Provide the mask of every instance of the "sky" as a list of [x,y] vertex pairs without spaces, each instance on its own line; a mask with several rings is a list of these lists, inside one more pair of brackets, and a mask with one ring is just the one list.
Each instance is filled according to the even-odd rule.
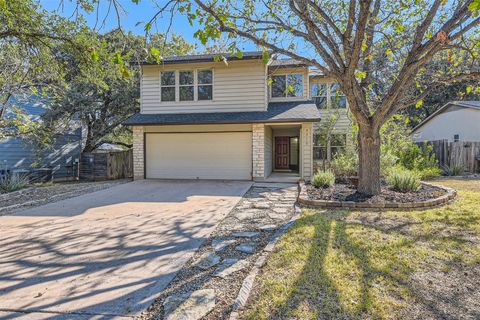
[[[143,36],[145,33],[143,24],[136,25],[139,22],[148,22],[156,12],[158,7],[163,5],[166,0],[141,0],[138,5],[129,0],[118,0],[124,10],[120,17],[120,23],[123,29]],[[109,0],[101,0],[98,8],[95,12],[89,13],[82,11],[78,12],[85,18],[88,25],[100,32],[105,32],[118,27],[118,20],[115,12],[112,7],[109,14],[108,8]],[[197,51],[201,52],[203,47],[199,41],[193,37],[194,32],[198,29],[198,25],[191,26],[185,16],[178,13],[174,17],[170,32],[183,36],[189,43],[196,44]],[[65,17],[75,19],[77,0],[40,0],[39,2],[42,7],[49,11],[57,11],[57,13]],[[152,31],[164,32],[167,30],[169,19],[165,17],[159,20],[156,26],[152,26]],[[246,51],[257,50],[253,44],[246,43],[241,48]]]

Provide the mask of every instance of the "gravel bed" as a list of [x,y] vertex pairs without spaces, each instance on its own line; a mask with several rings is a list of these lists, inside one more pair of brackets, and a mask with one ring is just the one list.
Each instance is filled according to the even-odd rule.
[[382,185],[381,194],[372,197],[357,192],[356,188],[352,185],[338,183],[333,186],[328,188],[317,188],[311,185],[306,185],[307,192],[309,199],[314,200],[352,201],[354,202],[377,203],[391,202],[394,203],[407,203],[424,201],[437,198],[447,193],[445,190],[435,186],[431,185],[422,184],[420,188],[417,192],[408,192],[404,193],[396,191],[385,185]]
[[121,180],[94,182],[60,182],[42,186],[33,186],[25,189],[10,193],[0,194],[0,215],[5,214],[18,209],[24,209],[62,200],[93,192],[109,188],[113,186],[132,181],[129,179],[123,179]]
[[[233,304],[244,279],[248,274],[254,263],[275,232],[280,227],[291,218],[294,212],[294,206],[299,188],[295,185],[287,187],[259,187],[253,186],[236,206],[225,218],[185,266],[179,271],[174,279],[155,301],[152,306],[138,318],[143,319],[164,319],[165,315],[163,304],[168,297],[177,296],[199,290],[213,289],[215,293],[215,306],[203,319],[226,319],[232,310]],[[248,261],[248,266],[223,278],[214,276],[215,270],[227,259],[233,259]],[[199,258],[213,252],[221,258],[221,262],[207,269],[198,268]],[[237,245],[255,243],[255,251],[250,254],[236,250]],[[230,240],[229,244],[224,249],[216,250],[211,242],[220,240]],[[180,319],[192,319],[197,317],[182,318]]]

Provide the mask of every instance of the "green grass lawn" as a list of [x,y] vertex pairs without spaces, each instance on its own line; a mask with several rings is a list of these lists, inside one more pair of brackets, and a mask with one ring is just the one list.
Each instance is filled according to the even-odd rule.
[[444,207],[423,211],[394,211],[378,212],[304,209],[302,218],[283,236],[257,279],[253,297],[243,315],[247,319],[451,319],[480,319],[480,180],[443,180],[434,182],[458,189],[459,198],[456,202]]

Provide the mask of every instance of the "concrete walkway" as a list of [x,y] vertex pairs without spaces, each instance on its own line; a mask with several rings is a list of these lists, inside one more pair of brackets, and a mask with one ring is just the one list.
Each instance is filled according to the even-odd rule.
[[134,316],[151,304],[156,296],[172,279],[177,272],[213,230],[216,225],[236,204],[251,186],[251,182],[225,182],[203,181],[178,182],[156,181],[142,181],[124,184],[107,189],[0,217],[0,318],[49,319],[108,319]]

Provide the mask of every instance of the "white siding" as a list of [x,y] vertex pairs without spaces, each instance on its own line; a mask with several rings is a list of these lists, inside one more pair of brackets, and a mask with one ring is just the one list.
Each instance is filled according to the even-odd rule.
[[454,106],[448,108],[443,112],[437,115],[425,124],[416,130],[413,134],[414,141],[418,142],[440,140],[447,139],[452,142],[455,134],[459,134],[460,141],[480,141],[480,109],[467,108]]
[[[227,66],[224,62],[183,64],[175,65],[143,66],[143,72],[141,84],[141,112],[146,114],[159,113],[173,113],[230,112],[253,111],[261,111],[266,110],[266,66],[260,61],[230,61]],[[165,102],[160,102],[160,71],[207,69],[209,68],[213,69],[213,101]]]

